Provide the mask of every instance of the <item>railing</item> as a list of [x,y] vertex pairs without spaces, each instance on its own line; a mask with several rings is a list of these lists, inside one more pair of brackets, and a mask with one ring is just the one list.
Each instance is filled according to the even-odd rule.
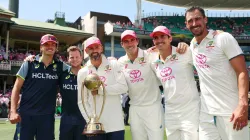
[[[219,12],[213,11],[209,12],[211,11],[206,11],[206,16],[209,17],[236,17],[234,18],[239,17],[250,17],[250,16],[249,12],[245,11],[247,12],[237,12],[233,11],[232,13],[231,11]],[[185,12],[170,12],[158,11],[158,12],[142,13],[142,14],[141,18],[145,18],[159,16],[185,16]]]
[[65,18],[65,13],[63,12],[56,12],[55,14],[55,18]]
[[11,60],[10,62],[11,66],[21,66],[23,62],[24,61],[19,61]]
[[0,66],[0,70],[11,70],[11,64],[9,63],[1,63]]

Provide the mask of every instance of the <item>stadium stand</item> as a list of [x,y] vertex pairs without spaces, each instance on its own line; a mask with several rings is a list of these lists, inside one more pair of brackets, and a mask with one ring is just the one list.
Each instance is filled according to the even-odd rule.
[[[142,19],[144,25],[135,25],[130,22],[126,23],[118,21],[114,23],[113,24],[115,28],[122,28],[134,30],[140,30],[153,31],[153,29],[157,26],[162,25],[168,27],[173,33],[184,34],[190,34],[190,33],[187,29],[185,23],[185,17],[183,16],[179,16],[179,14],[175,14],[174,16],[150,16]],[[222,30],[238,36],[249,36],[250,34],[250,17],[209,17],[209,20],[207,26],[208,29],[213,29]]]

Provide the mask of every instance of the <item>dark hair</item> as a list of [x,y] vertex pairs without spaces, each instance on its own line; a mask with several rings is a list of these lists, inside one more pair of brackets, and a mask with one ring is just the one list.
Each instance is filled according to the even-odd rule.
[[82,55],[82,53],[79,47],[75,46],[70,46],[67,50],[67,56],[69,56],[69,52],[74,51],[79,51],[80,55]]
[[189,8],[188,8],[185,13],[185,19],[186,21],[186,16],[188,12],[193,12],[193,11],[197,10],[201,13],[203,17],[206,17],[204,9],[198,6],[194,6]]

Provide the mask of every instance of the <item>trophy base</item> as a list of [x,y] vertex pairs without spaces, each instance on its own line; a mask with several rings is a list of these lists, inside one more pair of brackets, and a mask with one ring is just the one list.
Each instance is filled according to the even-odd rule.
[[102,130],[90,130],[86,131],[83,131],[82,134],[85,135],[92,135],[105,134],[106,132]]
[[88,123],[85,127],[85,128],[82,133],[84,135],[88,135],[86,136],[90,135],[88,136],[94,135],[105,134],[106,133],[103,128],[103,125],[101,123],[95,122],[92,122]]

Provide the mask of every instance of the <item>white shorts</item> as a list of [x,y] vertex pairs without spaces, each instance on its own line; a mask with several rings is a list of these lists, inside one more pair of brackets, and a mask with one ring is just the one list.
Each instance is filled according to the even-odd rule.
[[216,116],[201,112],[200,115],[199,135],[199,139],[202,140],[249,140],[249,127],[247,126],[243,128],[244,129],[238,131],[233,129],[233,122],[230,122],[230,117],[232,116]]
[[163,140],[164,138],[164,120],[163,107],[161,103],[160,102],[155,104],[147,106],[130,106],[129,115],[130,113],[130,122],[132,137],[133,140]]
[[198,140],[199,136],[198,127],[199,129],[199,108],[197,105],[197,108],[192,110],[188,110],[180,114],[176,114],[165,112],[165,124],[167,139],[170,140]]

